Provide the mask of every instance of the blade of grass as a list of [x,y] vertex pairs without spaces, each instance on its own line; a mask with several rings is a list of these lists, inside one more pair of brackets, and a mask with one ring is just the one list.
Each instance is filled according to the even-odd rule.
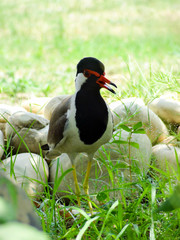
[[76,238],[76,240],[81,240],[85,232],[92,222],[96,221],[99,217],[100,216],[96,216],[93,218],[88,220],[88,222],[87,220],[85,224],[78,234]]
[[123,234],[130,224],[131,223],[127,224],[122,228],[122,229],[115,239],[115,240],[119,240],[119,239]]
[[103,222],[102,228],[101,229],[97,240],[100,240],[105,226],[106,222],[109,217],[109,216],[114,209],[118,206],[119,202],[119,200],[116,200],[112,205],[108,211],[105,218]]

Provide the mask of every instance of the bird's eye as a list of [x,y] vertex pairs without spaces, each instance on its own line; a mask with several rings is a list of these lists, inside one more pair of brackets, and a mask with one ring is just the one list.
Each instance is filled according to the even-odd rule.
[[85,77],[89,78],[91,75],[87,70],[83,70],[85,71],[83,73]]

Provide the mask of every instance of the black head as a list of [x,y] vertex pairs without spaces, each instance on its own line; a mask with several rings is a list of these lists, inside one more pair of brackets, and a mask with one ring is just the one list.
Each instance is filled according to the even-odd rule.
[[116,87],[116,85],[106,78],[104,77],[105,75],[105,68],[103,63],[97,59],[92,57],[88,57],[81,59],[79,63],[77,65],[77,72],[76,76],[83,74],[83,79],[80,75],[80,77],[76,77],[76,88],[78,91],[81,87],[82,86],[88,86],[90,90],[90,85],[95,87],[95,89],[100,90],[101,88],[105,88],[113,93],[115,93],[115,92],[112,88],[108,86],[108,84],[113,86]]
[[79,73],[83,73],[85,69],[88,69],[96,72],[100,74],[100,75],[104,74],[105,70],[104,64],[102,62],[95,58],[91,57],[86,57],[82,59],[81,59],[79,63],[77,65],[77,74]]

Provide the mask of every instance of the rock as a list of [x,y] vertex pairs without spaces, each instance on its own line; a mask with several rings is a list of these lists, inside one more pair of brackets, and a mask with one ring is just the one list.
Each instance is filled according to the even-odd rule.
[[0,123],[0,132],[1,130],[4,136],[5,136],[6,132],[5,130],[6,128],[6,123]]
[[[17,182],[19,186],[22,186],[29,196],[36,197],[43,192],[44,192],[44,184],[46,184],[49,175],[49,171],[48,166],[45,160],[40,156],[36,154],[25,153],[21,153],[21,154],[14,155],[4,160],[0,163],[0,167],[5,169],[6,170],[5,174],[9,177],[12,173],[12,178]],[[38,182],[40,180],[41,184]]]
[[44,117],[49,120],[51,119],[52,112],[53,112],[57,105],[59,105],[65,98],[69,96],[70,95],[60,95],[62,96],[57,96],[51,99],[46,105],[44,109]]
[[161,144],[172,145],[173,146],[177,146],[178,145],[178,141],[177,141],[176,137],[172,136],[170,136],[166,138],[162,141],[161,140]]
[[145,130],[152,143],[159,142],[163,140],[169,135],[167,129],[165,125],[159,117],[150,109],[146,106],[143,106],[142,102],[138,99],[134,99],[130,98],[128,99],[123,99],[113,108],[112,109],[114,120],[115,125],[117,125],[121,123],[131,126],[137,123],[137,122],[141,122],[143,123],[143,127]]
[[[100,190],[103,190],[104,185],[108,187],[108,189],[112,187],[113,186],[109,186],[110,181],[107,172],[106,167],[100,168],[97,163],[96,161],[97,160],[93,161],[90,175],[89,184],[89,190],[90,194],[97,192]],[[71,162],[67,154],[63,153],[60,157],[55,160],[52,161],[50,165],[50,183],[54,188],[54,183],[56,182],[57,184],[57,179],[59,179],[65,171],[69,170],[72,166]],[[81,193],[84,194],[83,187],[82,187],[85,175],[87,169],[88,157],[84,154],[80,153],[76,158],[74,163],[76,167],[77,172],[77,176],[80,188],[81,188]],[[72,189],[74,193],[75,191],[73,172],[71,171],[64,176],[58,188],[56,195],[60,197],[60,196],[67,195],[67,192],[71,192]],[[56,178],[56,172],[58,169],[57,176]],[[96,173],[98,177],[95,177],[95,173]],[[105,182],[104,180],[105,177]]]
[[49,102],[51,98],[45,97],[35,97],[33,98],[32,98],[23,102],[22,105],[28,112],[39,114],[43,114],[44,110],[44,108],[48,102]]
[[[42,151],[43,156],[45,156],[45,151],[41,150],[41,146],[47,144],[47,137],[49,125],[39,130],[33,129],[29,129],[25,128],[21,129],[18,133],[19,135],[15,134],[12,138],[11,140],[11,144],[14,148],[14,152],[18,151],[18,153],[24,153],[28,152],[40,154]],[[23,140],[25,142],[22,142],[22,138]],[[19,137],[20,134],[21,138]]]
[[[92,164],[89,182],[89,188],[90,194],[98,193],[100,191],[117,188],[120,187],[119,179],[123,176],[129,180],[129,167],[127,171],[129,163],[128,153],[129,153],[127,145],[111,144],[107,143],[95,154],[95,159]],[[139,149],[131,146],[131,154],[132,166],[138,166],[142,174],[146,173],[149,167],[152,148],[151,143],[148,137],[144,134],[133,134],[132,141],[139,144]],[[72,168],[71,162],[67,154],[63,153],[58,159],[52,161],[50,165],[50,182],[53,186],[54,182],[56,182],[56,170],[58,169],[57,179],[58,177],[59,179],[63,172],[67,171],[68,169]],[[81,153],[76,158],[74,163],[76,167],[78,180],[81,189],[83,184],[85,174],[87,169],[88,158],[85,154]],[[75,193],[73,174],[72,171],[65,175],[62,180],[59,186],[58,190],[57,195],[60,196],[66,195],[68,190],[72,189]],[[111,169],[111,173],[115,171],[119,178],[114,179],[115,182],[113,184],[108,172],[109,170],[109,165]],[[128,135],[124,130],[121,137],[124,141],[127,140]],[[112,196],[120,196],[120,191],[112,191]],[[80,193],[84,193],[82,189]],[[133,178],[135,177],[133,172]]]
[[[27,112],[17,112],[9,117],[8,119],[9,123],[7,123],[6,128],[6,134],[8,138],[12,137],[11,144],[14,148],[15,151],[24,152],[28,152],[28,150],[34,153],[40,154],[39,153],[41,152],[40,147],[41,146],[47,143],[48,124],[49,122],[48,120],[36,114]],[[14,130],[15,128],[16,132]]]
[[[33,208],[32,204],[30,200],[25,193],[23,189],[22,189],[5,176],[5,174],[1,169],[0,174],[0,222],[3,223],[10,221],[17,221],[26,224],[28,224],[40,230],[42,230],[41,223],[40,225],[40,220],[36,215]],[[2,237],[1,233],[2,233],[0,229],[0,236]],[[5,238],[8,239],[10,238]]]
[[[119,164],[123,165],[124,163],[125,169],[121,168],[121,170],[127,179],[129,180],[129,168],[127,169],[129,165],[129,154],[130,152],[130,156],[132,167],[138,167],[138,168],[142,174],[146,174],[149,169],[152,151],[152,145],[150,140],[146,134],[132,134],[130,143],[131,142],[136,144],[136,147],[132,146],[130,146],[130,150],[128,143],[129,133],[123,130],[119,130],[114,133],[114,136],[112,140],[99,149],[95,156],[99,158],[107,159],[107,157],[116,162],[115,164],[117,164],[117,159]],[[122,141],[128,142],[126,143],[122,143]],[[117,141],[114,144],[113,141]]]
[[5,104],[0,104],[0,122],[2,123],[7,121],[5,120],[9,118],[8,117],[15,113],[20,111],[23,112],[21,111],[25,112],[26,110],[24,108],[17,106],[12,106]]
[[24,108],[16,106],[13,106],[5,104],[0,104],[0,129],[3,133],[6,138],[5,130],[6,126],[6,123],[9,117],[10,116],[16,112],[23,111],[27,111]]
[[[109,105],[110,108],[113,112],[114,110],[114,109],[120,105],[125,101],[128,103],[131,103],[132,105],[137,104],[139,106],[145,106],[144,101],[142,99],[133,97],[131,98],[124,99],[116,101],[115,101],[110,104]],[[118,121],[115,117],[114,121],[115,119],[115,125],[119,123],[119,119]]]
[[11,111],[12,109],[10,105],[2,104],[0,104],[0,122],[2,123],[6,123],[6,118],[7,120],[10,115],[11,115]]
[[173,123],[180,124],[180,101],[172,99],[168,99],[170,98],[167,96],[162,96],[162,97],[154,99],[149,105],[150,109],[154,112],[164,121],[168,123]]
[[2,131],[0,129],[0,159],[1,159],[4,153],[4,136]]
[[[155,160],[154,163],[155,167],[156,167],[162,170],[166,173],[168,172],[169,173],[172,175],[174,175],[174,171],[177,172],[178,172],[177,161],[178,161],[180,165],[180,148],[169,145],[163,144],[157,144],[159,145],[155,145],[152,149],[152,153]],[[177,160],[176,157],[176,152],[177,154]]]
[[39,130],[43,128],[48,125],[49,121],[46,119],[36,114],[28,112],[17,112],[9,117],[8,120],[10,124],[8,124],[7,125],[6,130],[6,134],[7,136],[14,135],[16,134],[14,130],[10,125],[11,124],[16,130],[16,131],[20,131],[23,128],[30,129],[28,128]]

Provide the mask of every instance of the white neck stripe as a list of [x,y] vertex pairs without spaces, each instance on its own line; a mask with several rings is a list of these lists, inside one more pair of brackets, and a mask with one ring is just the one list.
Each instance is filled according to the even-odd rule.
[[83,73],[78,73],[77,77],[76,75],[75,84],[76,92],[78,92],[83,84],[85,83],[87,79],[84,75]]

